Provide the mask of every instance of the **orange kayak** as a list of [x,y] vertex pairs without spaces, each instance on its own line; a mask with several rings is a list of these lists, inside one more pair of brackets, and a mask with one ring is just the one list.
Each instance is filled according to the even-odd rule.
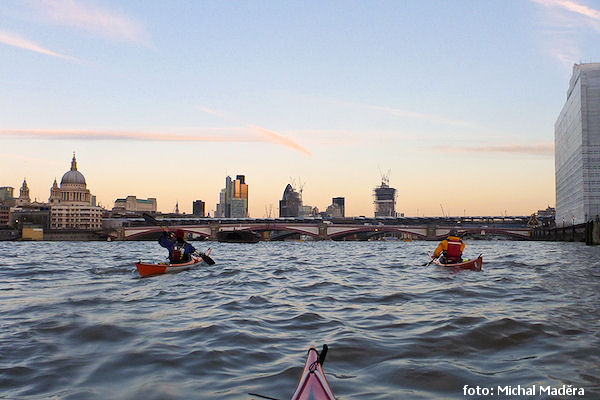
[[141,277],[169,273],[177,272],[197,267],[202,265],[206,265],[202,258],[192,256],[191,261],[185,263],[179,264],[175,264],[161,263],[157,264],[145,263],[141,262],[136,263],[136,267]]
[[308,355],[300,381],[291,399],[292,400],[335,400],[335,397],[327,381],[323,372],[322,367],[327,351],[327,345],[324,345],[320,355],[312,345],[308,351]]
[[465,269],[477,271],[481,271],[483,262],[481,254],[479,257],[473,260],[467,260],[460,263],[452,263],[446,264],[439,262],[439,258],[434,259],[432,262],[436,265],[451,268],[461,269]]

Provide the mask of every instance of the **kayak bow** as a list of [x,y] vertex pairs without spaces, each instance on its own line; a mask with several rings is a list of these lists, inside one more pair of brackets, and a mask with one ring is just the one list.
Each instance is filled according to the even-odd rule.
[[321,366],[324,361],[328,346],[324,344],[321,356],[313,346],[308,350],[308,356],[298,385],[291,399],[292,400],[335,400],[335,397],[326,379]]

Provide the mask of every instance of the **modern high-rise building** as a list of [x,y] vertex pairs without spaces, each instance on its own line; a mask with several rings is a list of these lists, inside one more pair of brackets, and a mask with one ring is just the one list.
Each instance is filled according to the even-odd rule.
[[284,190],[282,198],[279,202],[279,217],[296,217],[300,216],[300,209],[302,205],[302,201],[301,194],[293,188],[291,184],[288,184]]
[[555,222],[558,227],[587,222],[600,214],[600,63],[588,63],[586,64],[575,64],[567,93],[567,100],[555,124],[555,168],[556,190],[556,211]]
[[248,186],[245,182],[245,175],[237,175],[233,182],[229,176],[226,177],[225,188],[221,190],[219,200],[215,214],[216,217],[235,218],[244,218],[248,217]]
[[387,216],[396,217],[395,205],[396,203],[396,189],[389,186],[389,177],[386,175],[382,176],[382,184],[374,189],[374,202],[375,208],[374,217],[385,217]]
[[4,187],[0,187],[0,202],[8,201],[12,201],[13,199],[14,193],[14,189],[15,188],[6,186]]
[[193,202],[192,213],[194,216],[203,217],[205,216],[205,202],[200,200],[197,200]]
[[326,215],[330,217],[338,218],[341,217],[345,217],[345,198],[343,197],[335,197],[337,198],[332,198],[332,204],[326,208]]

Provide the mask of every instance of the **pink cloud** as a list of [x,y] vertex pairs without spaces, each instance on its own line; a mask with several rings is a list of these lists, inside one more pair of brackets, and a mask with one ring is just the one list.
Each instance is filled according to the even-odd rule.
[[[227,142],[231,143],[242,142],[257,142],[278,144],[299,151],[304,154],[311,155],[309,151],[293,141],[274,132],[259,127],[249,126],[251,130],[243,129],[240,134],[234,136],[230,135],[222,135],[220,130],[205,129],[201,133],[211,132],[213,134],[184,134],[156,132],[136,131],[104,131],[80,129],[59,130],[55,129],[0,129],[0,136],[36,139],[68,139],[91,140],[133,140],[167,142]],[[235,130],[241,130],[240,129],[228,129],[228,131]]]
[[35,43],[16,34],[0,31],[0,42],[8,45],[27,50],[68,60],[74,62],[81,63],[82,61],[74,57],[58,53],[52,51],[42,47]]
[[591,8],[573,1],[565,0],[531,0],[537,3],[547,7],[558,7],[596,20],[600,20],[600,11]]
[[249,127],[256,131],[260,133],[265,140],[269,142],[279,144],[296,150],[306,155],[312,155],[312,153],[307,149],[298,144],[292,140],[281,135],[273,131],[268,130],[257,126],[249,125]]
[[195,106],[195,108],[206,113],[221,117],[225,117],[225,115],[219,112],[208,108],[197,106]]
[[81,2],[73,0],[42,0],[33,4],[38,11],[41,18],[55,24],[72,27],[115,40],[137,43],[148,43],[148,35],[142,23],[120,13],[89,4],[85,4]]
[[433,148],[439,151],[461,153],[506,153],[521,154],[544,155],[542,156],[554,155],[554,143],[537,143],[528,145],[514,144],[491,145],[485,146],[457,146],[453,147],[441,146],[434,146]]

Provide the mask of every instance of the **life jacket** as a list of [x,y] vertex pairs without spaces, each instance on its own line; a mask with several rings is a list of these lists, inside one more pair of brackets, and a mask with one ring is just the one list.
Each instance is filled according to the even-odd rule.
[[185,249],[183,245],[179,245],[178,243],[174,244],[173,249],[171,253],[170,258],[171,263],[180,263],[187,262],[189,257],[186,253],[185,255]]
[[446,252],[446,258],[448,262],[457,262],[461,260],[462,253],[461,250],[461,246],[463,242],[459,239],[454,237],[450,237],[446,240],[448,244]]

